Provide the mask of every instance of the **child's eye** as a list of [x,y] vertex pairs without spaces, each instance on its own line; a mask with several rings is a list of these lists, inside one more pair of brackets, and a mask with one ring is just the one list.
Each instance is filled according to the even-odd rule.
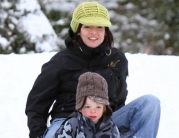
[[88,109],[89,108],[91,107],[89,106],[84,106],[84,108]]
[[103,108],[101,106],[97,106],[98,109]]

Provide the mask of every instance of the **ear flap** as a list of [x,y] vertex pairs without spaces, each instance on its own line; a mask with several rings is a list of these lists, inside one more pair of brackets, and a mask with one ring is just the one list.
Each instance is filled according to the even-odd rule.
[[112,116],[112,112],[113,113],[111,108],[109,107],[111,106],[106,106],[106,110],[105,115],[109,117]]

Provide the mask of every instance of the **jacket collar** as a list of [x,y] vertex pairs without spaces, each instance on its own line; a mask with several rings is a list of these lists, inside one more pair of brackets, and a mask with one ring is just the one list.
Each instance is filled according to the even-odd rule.
[[93,131],[94,132],[103,130],[103,128],[107,127],[111,127],[111,122],[110,117],[104,116],[101,118],[97,124],[94,124],[94,122],[88,118],[87,118],[83,116],[82,115],[81,113],[77,112],[78,116],[77,114],[78,118],[83,126]]
[[73,40],[70,35],[65,39],[66,48],[67,47],[69,49],[71,49],[76,52],[83,56],[84,58],[89,59],[93,59],[103,57],[105,55],[105,51],[107,51],[107,45],[104,43],[103,43],[97,47],[95,48],[91,48],[85,45],[81,39],[78,43]]

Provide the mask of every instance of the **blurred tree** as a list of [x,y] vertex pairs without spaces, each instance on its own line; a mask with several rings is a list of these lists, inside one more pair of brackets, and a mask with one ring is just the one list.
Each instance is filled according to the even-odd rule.
[[[65,38],[67,34],[67,29],[65,33],[62,33],[63,29],[68,28],[69,28],[70,24],[70,20],[69,20],[71,17],[70,13],[69,15],[69,10],[65,11],[61,11],[60,9],[62,8],[58,7],[60,8],[56,8],[52,9],[54,8],[49,9],[48,6],[51,5],[51,6],[56,5],[63,6],[64,3],[68,4],[69,3],[72,1],[60,1],[56,0],[58,1],[50,0],[38,0],[41,7],[41,9],[47,17],[49,20],[51,24],[57,35],[63,39]],[[63,47],[62,45],[61,47]]]
[[[1,43],[0,41],[0,54],[18,53],[25,53],[28,51],[34,50],[35,49],[34,44],[29,41],[25,40],[24,34],[20,32],[17,28],[17,23],[20,16],[23,16],[20,14],[16,14],[16,7],[15,5],[17,1],[12,0],[6,1],[8,0],[3,0],[2,2],[1,0],[0,7],[1,7],[0,10],[0,37],[7,41],[7,43]],[[26,50],[25,48],[24,46],[26,46]]]
[[[114,46],[120,49],[124,52],[135,53],[142,53],[162,55],[163,54],[174,54],[173,50],[171,51],[172,48],[168,49],[167,39],[166,41],[168,35],[169,37],[171,32],[168,32],[169,28],[165,23],[160,21],[158,17],[165,10],[164,5],[165,0],[157,0],[159,1],[153,0],[148,1],[138,0],[133,1],[127,0],[115,0],[111,1],[105,0],[95,0],[102,4],[109,9],[111,20],[113,25],[111,28],[115,41]],[[51,0],[45,0],[47,1],[40,0],[42,4],[40,5],[46,10],[43,10],[48,18],[51,22],[58,36],[63,38],[67,35],[67,31],[63,32],[63,30],[67,29],[69,26],[71,15],[73,10],[63,11],[63,5],[72,3],[78,5],[82,1],[68,1],[58,0],[55,1]],[[67,21],[64,24],[59,24],[57,23],[59,18],[59,20]],[[52,7],[55,2],[56,8],[47,8],[50,4]]]
[[163,54],[163,52],[162,52],[165,48],[164,40],[163,39],[163,35],[165,31],[165,26],[161,23],[160,23],[153,17],[155,17],[155,13],[154,11],[158,8],[153,5],[158,6],[154,2],[156,1],[149,1],[137,0],[133,1],[127,0],[123,0],[125,1],[117,1],[117,2],[119,6],[118,8],[114,9],[113,16],[111,19],[115,27],[114,27],[113,31],[117,33],[114,36],[117,43],[116,46],[120,49],[125,52],[134,53],[158,54]]
[[[113,11],[116,11],[112,19],[113,24],[117,25],[114,30],[119,33],[115,37],[118,42],[118,47],[125,52],[136,53],[140,52],[142,53],[162,55],[179,55],[178,36],[179,38],[179,22],[178,24],[179,16],[179,0],[152,0],[148,1],[138,0],[133,1],[125,0],[117,1],[119,8],[117,8]],[[120,19],[116,17],[121,16]]]
[[164,35],[164,40],[166,47],[166,48],[163,54],[169,54],[171,53],[175,55],[179,55],[179,1],[177,0],[160,0],[160,4],[159,2],[160,7],[156,13],[155,11],[155,17],[158,21],[159,22],[164,23],[166,27],[166,31]]
[[[111,30],[114,36],[115,41],[114,46],[120,49],[124,52],[135,53],[142,53],[160,55],[179,55],[179,0],[152,0],[148,1],[138,0],[133,1],[129,0],[115,0],[111,1],[107,0],[95,0],[108,8],[112,23]],[[31,38],[30,33],[21,31],[17,27],[17,23],[20,18],[29,14],[29,12],[35,12],[33,11],[26,11],[18,13],[15,4],[18,1],[10,0],[3,0],[0,4],[0,39],[3,39],[4,43],[0,42],[0,53],[27,53],[31,51],[36,52],[43,52],[37,49],[37,43],[30,40]],[[41,9],[48,19],[54,30],[57,36],[60,43],[53,43],[58,46],[60,50],[64,48],[64,43],[61,42],[66,38],[70,24],[72,13],[76,6],[84,0],[37,0],[40,5]],[[45,38],[39,38],[39,41],[46,41]],[[50,33],[49,34],[45,34],[41,37],[52,35]]]

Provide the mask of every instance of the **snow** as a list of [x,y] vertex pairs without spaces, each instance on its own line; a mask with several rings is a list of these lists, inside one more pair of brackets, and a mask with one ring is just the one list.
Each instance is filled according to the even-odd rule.
[[5,38],[0,35],[0,43],[3,49],[4,47],[5,49],[6,44],[7,46],[9,42],[8,42],[6,38]]
[[28,1],[26,0],[20,0],[20,2],[16,5],[18,10],[23,13],[24,11],[28,11],[29,12],[26,16],[22,16],[19,21],[18,25],[17,25],[20,31],[24,33],[25,33],[26,37],[30,40],[30,42],[36,43],[36,50],[39,51],[51,51],[49,52],[56,50],[57,52],[58,48],[57,43],[58,43],[58,39],[56,34],[52,26],[47,18],[43,12],[41,11],[39,3],[35,0]]
[[[179,89],[178,85],[179,79],[179,57],[175,56],[157,56],[141,54],[133,54],[125,53],[126,56],[129,62],[129,76],[127,80],[129,93],[128,96],[127,103],[136,98],[145,94],[152,94],[156,96],[160,99],[161,103],[161,118],[159,130],[157,138],[178,138],[179,118],[178,120],[179,112],[178,95]],[[7,138],[11,137],[16,138],[27,138],[29,133],[27,125],[27,118],[24,112],[27,96],[38,74],[40,73],[42,64],[48,61],[56,52],[45,52],[47,53],[35,54],[30,54],[18,55],[14,54],[4,55],[0,55],[0,107],[1,111],[0,118],[1,126],[0,133],[2,138]]]

